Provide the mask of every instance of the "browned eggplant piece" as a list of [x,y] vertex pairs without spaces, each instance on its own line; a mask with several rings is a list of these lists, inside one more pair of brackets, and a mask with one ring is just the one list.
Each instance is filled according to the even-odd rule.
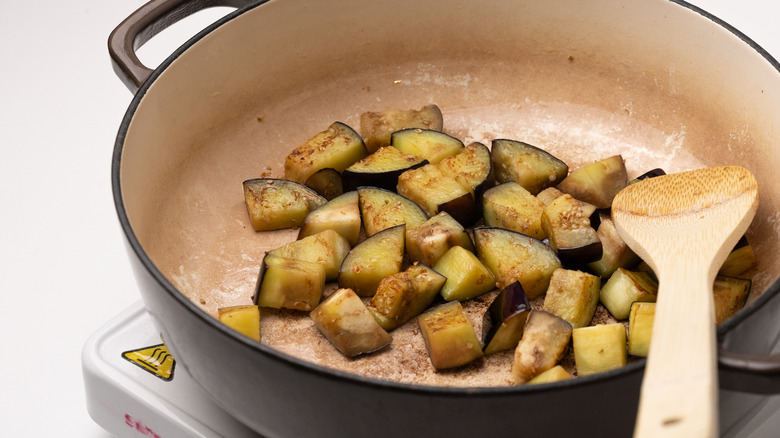
[[391,191],[374,187],[359,187],[357,191],[359,195],[359,204],[363,227],[367,236],[371,236],[385,229],[405,223],[410,228],[421,224],[428,220],[428,217],[421,207],[411,200],[403,196]]
[[319,170],[307,178],[304,184],[329,201],[344,193],[341,174],[333,168],[325,168]]
[[557,188],[579,200],[593,205],[599,208],[609,208],[615,195],[627,185],[627,173],[622,156],[616,155],[599,161],[589,164],[574,171],[558,184]]
[[666,173],[663,169],[659,168],[655,168],[640,175],[634,179],[629,182],[629,185],[634,184],[643,180],[650,178],[654,178],[654,177],[666,175]]
[[564,265],[575,267],[583,266],[588,263],[599,260],[602,256],[602,244],[592,223],[593,218],[599,218],[595,206],[579,201],[570,195],[564,194],[543,209],[540,222],[551,248],[556,252]]
[[392,338],[385,330],[381,328],[358,295],[352,289],[339,289],[320,303],[310,314],[315,326],[330,342],[337,349],[345,356],[352,357],[362,354],[376,351],[385,347],[391,343]]
[[538,375],[526,383],[529,384],[537,384],[548,383],[566,380],[573,378],[573,376],[564,368],[560,365],[557,365],[552,368]]
[[295,149],[287,156],[284,164],[285,178],[304,184],[310,176],[322,169],[331,168],[340,173],[354,163],[368,155],[368,152],[361,137],[349,126],[340,122],[335,122],[325,130],[317,134]]
[[473,233],[476,251],[480,260],[494,274],[499,288],[504,287],[519,280],[529,300],[545,294],[553,272],[562,266],[560,261],[552,249],[541,241],[514,231],[501,228],[489,227],[478,227],[473,229]]
[[256,305],[238,305],[236,306],[224,307],[218,309],[218,320],[227,326],[240,333],[254,340],[261,341],[260,308]]
[[339,271],[338,280],[339,287],[353,289],[359,296],[366,297],[373,296],[381,280],[385,277],[400,272],[403,260],[405,244],[405,225],[401,224],[384,230],[375,234],[361,242],[349,251],[344,259]]
[[411,154],[406,154],[391,146],[383,147],[347,168],[341,176],[345,190],[354,190],[362,186],[371,186],[396,191],[398,177],[404,172],[428,164],[427,160]]
[[421,313],[431,305],[447,279],[441,275],[425,265],[416,264],[411,266],[406,270],[386,277],[381,280],[377,288],[376,293],[371,299],[368,307],[379,324],[386,330],[390,331],[404,324]]
[[424,158],[431,164],[435,165],[447,157],[457,154],[464,146],[460,140],[445,133],[439,131],[428,129],[412,128],[394,132],[391,136],[390,144],[405,153],[415,155]]
[[554,187],[548,187],[537,194],[536,196],[546,207],[558,198],[564,195],[564,193]]
[[289,243],[268,252],[269,255],[290,258],[312,262],[319,263],[324,266],[326,275],[326,281],[332,281],[339,277],[339,269],[344,259],[351,248],[348,241],[334,230],[328,229],[315,234]]
[[569,322],[573,328],[583,327],[589,325],[594,316],[599,299],[599,293],[601,286],[600,278],[590,274],[578,271],[563,269],[557,269],[553,274],[544,299],[544,310],[554,314]]
[[536,376],[554,367],[562,359],[566,352],[571,338],[572,328],[568,322],[550,313],[538,310],[531,310],[525,325],[523,335],[515,349],[512,370],[513,377],[516,384],[524,384]]
[[268,231],[301,226],[309,212],[325,204],[327,200],[311,189],[302,184],[287,180],[270,178],[258,178],[244,181],[243,186],[245,201],[251,224],[255,231]]
[[428,164],[419,168],[406,171],[398,177],[397,192],[401,195],[411,200],[420,206],[430,218],[443,211],[448,213],[460,223],[466,226],[471,225],[475,219],[475,201],[473,193],[470,189],[464,189],[456,179],[446,175],[436,166],[432,164]]
[[572,342],[578,375],[585,376],[607,371],[624,366],[627,362],[626,331],[625,326],[619,322],[610,324],[600,324],[588,327],[575,328],[572,332]]
[[474,248],[470,237],[462,225],[446,212],[441,212],[419,225],[412,227],[407,227],[406,236],[406,251],[412,261],[421,263],[427,266],[434,266],[439,259],[452,247],[459,246],[473,252]]
[[441,290],[442,297],[447,301],[465,301],[479,296],[495,289],[495,279],[492,273],[479,260],[472,252],[460,246],[453,246],[442,256],[434,266],[434,270],[445,276],[447,280]]
[[608,278],[619,268],[623,268],[630,269],[640,262],[640,258],[633,252],[623,240],[618,233],[613,222],[610,218],[605,217],[601,219],[600,224],[597,230],[597,236],[602,245],[602,255],[600,259],[587,264],[587,268],[590,272],[603,278]]
[[544,204],[518,183],[511,181],[493,187],[486,191],[483,197],[483,216],[485,225],[488,226],[504,228],[519,232],[537,239],[542,240],[547,237],[542,227],[542,215],[545,209]]
[[270,255],[266,254],[263,260],[254,297],[255,304],[262,307],[281,308],[305,311],[311,311],[320,301],[325,286],[325,268],[323,264],[314,262]]
[[389,145],[392,133],[404,129],[417,128],[441,131],[443,127],[443,117],[438,105],[433,104],[425,106],[418,110],[388,110],[362,113],[360,117],[360,130],[366,146],[370,152],[374,152],[380,148]]
[[515,348],[522,336],[524,327],[531,310],[528,300],[519,282],[515,282],[502,288],[483,316],[482,337],[484,344],[484,354],[487,355]]
[[720,324],[732,316],[738,311],[743,308],[746,302],[752,286],[752,280],[730,277],[718,275],[715,280],[713,287],[714,298],[715,320],[716,324]]
[[466,189],[474,193],[477,208],[481,207],[481,198],[485,191],[494,185],[495,179],[490,151],[484,144],[477,142],[471,143],[454,155],[446,158],[441,161],[438,166],[443,173],[454,178]]
[[306,217],[301,227],[298,237],[300,239],[330,229],[335,231],[347,240],[351,246],[357,245],[360,235],[360,231],[362,222],[358,202],[358,195],[357,191],[344,193],[344,194],[333,199],[326,204],[310,212]]
[[738,242],[735,247],[728,256],[726,260],[720,268],[718,274],[723,276],[732,277],[738,276],[754,268],[758,265],[758,261],[752,247],[749,243],[747,239],[743,236]]
[[636,356],[647,357],[653,328],[656,302],[633,302],[629,313],[628,336],[628,354]]
[[472,325],[464,312],[460,302],[456,301],[440,305],[422,314],[417,318],[421,333],[432,364],[437,370],[449,369],[461,366],[480,358],[483,354],[480,342]]
[[599,298],[601,302],[615,319],[620,320],[625,320],[629,315],[631,304],[638,301],[647,302],[653,302],[657,300],[658,287],[658,283],[648,272],[640,271],[630,271],[622,268],[618,268],[603,286],[600,292]]
[[496,180],[500,183],[511,181],[518,183],[532,194],[536,195],[545,188],[557,185],[568,175],[568,166],[564,162],[542,149],[520,141],[505,139],[497,139],[492,141],[492,158],[496,174]]

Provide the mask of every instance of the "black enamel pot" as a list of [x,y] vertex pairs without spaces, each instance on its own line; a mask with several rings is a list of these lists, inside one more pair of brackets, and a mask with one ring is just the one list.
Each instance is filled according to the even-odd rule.
[[[780,72],[776,61],[737,30],[683,1],[653,0],[626,3],[618,0],[486,1],[439,1],[397,0],[385,2],[281,0],[251,3],[234,0],[152,1],[119,25],[108,41],[117,74],[135,94],[118,134],[112,166],[115,202],[144,302],[175,358],[222,408],[259,433],[270,437],[337,436],[493,436],[498,434],[627,436],[633,429],[644,362],[639,360],[615,371],[541,386],[447,387],[395,382],[326,367],[241,337],[219,324],[213,316],[218,307],[251,298],[262,253],[290,236],[283,233],[255,233],[247,223],[240,182],[267,172],[279,174],[286,153],[337,119],[353,125],[362,111],[438,104],[445,116],[445,129],[466,141],[515,136],[546,146],[575,167],[596,155],[621,153],[632,176],[657,166],[671,172],[704,165],[737,164],[749,168],[758,178],[762,204],[748,235],[760,260],[748,306],[718,328],[721,431],[730,430],[750,408],[742,395],[780,393],[780,362],[769,355],[780,332],[780,280],[780,187],[776,183],[776,169],[780,168]],[[155,70],[146,67],[135,57],[135,49],[165,26],[203,8],[221,4],[239,8],[193,38]]]

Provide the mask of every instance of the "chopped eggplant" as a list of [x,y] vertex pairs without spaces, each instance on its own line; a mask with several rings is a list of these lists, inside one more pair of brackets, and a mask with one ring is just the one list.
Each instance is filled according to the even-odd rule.
[[421,313],[432,304],[446,280],[444,276],[423,265],[416,264],[411,266],[406,270],[386,277],[381,280],[377,288],[376,293],[371,299],[368,307],[380,325],[386,330],[392,330],[402,325]]
[[560,197],[564,195],[564,193],[554,187],[548,187],[537,194],[536,196],[545,206],[547,206]]
[[298,239],[313,235],[328,229],[334,230],[348,241],[351,246],[357,245],[360,236],[361,224],[362,223],[358,202],[358,195],[357,191],[344,193],[344,194],[333,199],[326,204],[310,212],[306,217],[299,232]]
[[474,329],[471,323],[464,312],[460,302],[456,301],[440,305],[422,314],[417,318],[421,333],[432,364],[437,370],[449,369],[461,366],[471,362],[483,356],[481,345]]
[[566,320],[575,328],[583,327],[589,325],[594,315],[599,299],[599,292],[601,285],[600,278],[583,272],[558,268],[553,274],[544,299],[543,309]]
[[483,193],[494,184],[495,180],[490,151],[484,144],[477,142],[471,143],[454,155],[446,158],[437,165],[444,174],[454,178],[467,190],[474,192],[476,203],[479,207]]
[[556,365],[556,366],[538,375],[526,383],[531,384],[536,384],[549,383],[566,380],[573,378],[573,376],[566,371],[561,365]]
[[346,169],[342,174],[342,179],[345,190],[354,190],[362,186],[371,186],[393,191],[396,190],[398,178],[403,172],[428,164],[427,160],[414,155],[404,153],[394,147],[386,146],[369,155]]
[[618,320],[625,320],[629,315],[631,304],[637,301],[648,302],[652,302],[656,301],[658,290],[658,283],[649,273],[641,271],[630,271],[619,267],[604,285],[601,290],[600,295],[600,301],[614,318]]
[[541,216],[541,224],[543,231],[547,236],[550,246],[558,255],[564,265],[571,266],[583,266],[588,263],[599,260],[602,255],[602,244],[595,229],[592,225],[592,218],[598,217],[595,206],[580,201],[568,194],[564,194],[545,207]]
[[435,165],[447,157],[457,154],[464,146],[460,140],[445,133],[439,131],[428,129],[412,128],[394,132],[391,136],[390,144],[405,153],[415,155],[426,159],[431,164]]
[[542,227],[542,214],[545,209],[544,204],[518,183],[509,181],[491,188],[484,193],[483,200],[483,216],[485,225],[504,228],[516,231],[540,240],[544,239],[546,235]]
[[564,162],[542,149],[520,141],[505,139],[497,139],[492,141],[492,159],[496,172],[496,178],[499,183],[514,181],[534,195],[548,187],[555,186],[568,175],[568,167]]
[[482,337],[484,344],[484,354],[487,355],[515,348],[522,337],[525,324],[531,310],[528,300],[519,282],[514,282],[500,291],[483,316]]
[[629,314],[628,335],[628,354],[647,358],[652,334],[656,302],[636,302],[631,304],[631,309]]
[[523,335],[515,349],[512,370],[513,377],[516,384],[522,384],[527,382],[543,372],[553,368],[563,357],[568,347],[572,333],[572,327],[567,321],[547,312],[532,309],[525,325]]
[[442,297],[447,301],[457,300],[462,301],[474,298],[495,289],[495,279],[493,275],[479,260],[472,252],[460,246],[453,246],[437,262],[434,267],[435,271],[446,277],[446,281],[441,290]]
[[347,357],[353,357],[361,354],[373,352],[383,348],[391,343],[392,338],[376,321],[356,293],[350,289],[339,289],[319,304],[310,314],[315,326],[331,343],[338,350]]
[[659,168],[655,168],[642,174],[629,182],[629,185],[634,184],[643,180],[650,178],[654,178],[654,177],[666,175],[666,173],[663,169]]
[[296,259],[319,263],[324,266],[326,275],[326,281],[332,281],[339,277],[339,269],[350,248],[349,242],[343,237],[335,231],[329,229],[318,233],[289,243],[281,247],[272,250],[267,253],[270,255]]
[[307,178],[305,185],[312,189],[327,200],[331,200],[344,193],[342,182],[342,178],[340,173],[334,169],[330,168],[325,168],[319,170]]
[[255,303],[262,307],[281,308],[308,311],[312,310],[320,301],[325,286],[325,268],[323,264],[314,262],[270,255],[266,254],[263,261],[255,295]]
[[499,289],[516,281],[520,282],[529,300],[545,294],[552,274],[556,269],[561,267],[561,262],[549,246],[538,240],[514,231],[492,227],[478,227],[473,230],[475,246],[480,260],[495,276]]
[[599,208],[609,208],[615,195],[627,185],[627,173],[622,156],[617,155],[589,164],[574,171],[558,184],[557,188],[579,200],[593,205]]
[[254,340],[261,341],[260,312],[259,306],[255,305],[239,305],[237,306],[224,307],[218,309],[218,320],[232,329]]
[[714,282],[713,291],[715,315],[715,320],[716,324],[720,324],[732,316],[738,311],[743,308],[747,300],[752,284],[752,280],[721,276],[717,276]]
[[464,189],[456,179],[446,175],[435,165],[429,164],[421,167],[404,172],[398,177],[397,192],[413,201],[421,207],[430,218],[441,212],[445,211],[462,224],[469,225],[474,222],[475,201],[473,193],[470,189]]
[[626,330],[623,324],[619,323],[601,324],[593,326],[577,328],[572,331],[572,343],[578,376],[586,376],[622,367],[627,363],[626,340]]
[[309,177],[321,169],[331,168],[340,173],[354,163],[368,155],[366,148],[361,137],[349,126],[340,122],[335,122],[325,130],[317,134],[295,149],[287,156],[284,164],[285,178],[302,183],[306,182]]
[[359,196],[359,206],[361,214],[363,227],[367,236],[369,237],[385,229],[402,224],[412,227],[419,225],[428,220],[426,213],[413,201],[403,196],[391,191],[374,187],[361,187],[357,189]]
[[421,263],[427,266],[434,266],[441,257],[452,247],[459,246],[473,252],[474,248],[470,237],[461,224],[445,212],[441,212],[419,225],[412,227],[407,227],[406,236],[406,251],[412,261]]
[[366,297],[373,296],[381,280],[385,277],[399,272],[402,266],[405,244],[405,225],[401,224],[381,231],[361,242],[348,252],[339,270],[338,281],[339,288],[352,288],[359,296]]
[[327,200],[311,189],[302,184],[287,180],[268,178],[259,178],[244,181],[243,186],[245,201],[251,224],[255,231],[269,231],[300,226],[309,212],[325,204]]
[[619,268],[623,268],[630,269],[640,262],[640,258],[632,251],[619,235],[613,221],[606,217],[601,219],[600,225],[597,230],[597,236],[602,245],[602,255],[600,259],[587,264],[587,269],[591,272],[603,278],[608,278]]
[[389,145],[392,133],[403,129],[418,128],[441,131],[443,127],[443,117],[438,105],[432,104],[423,107],[419,110],[387,110],[376,112],[366,112],[360,115],[360,130],[368,150],[373,153],[380,148]]
[[731,251],[726,260],[720,268],[718,274],[723,276],[734,277],[738,276],[757,266],[758,262],[752,247],[744,236],[743,236],[736,245],[734,249]]

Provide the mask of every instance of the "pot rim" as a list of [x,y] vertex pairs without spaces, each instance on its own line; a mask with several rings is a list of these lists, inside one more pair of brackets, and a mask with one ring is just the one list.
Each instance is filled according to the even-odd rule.
[[[128,243],[143,266],[157,282],[194,316],[204,320],[230,340],[259,351],[280,362],[329,378],[337,379],[349,383],[382,387],[393,390],[456,396],[467,395],[471,396],[563,390],[573,386],[591,385],[641,371],[644,367],[646,359],[639,359],[620,368],[598,374],[539,385],[500,386],[492,387],[449,387],[396,382],[363,376],[321,366],[287,354],[247,338],[232,330],[210,317],[171,283],[158,269],[141,245],[131,225],[123,202],[120,173],[122,152],[129,127],[138,107],[151,86],[160,75],[188,49],[211,32],[239,16],[270,1],[260,0],[227,14],[199,32],[179,47],[156,68],[134,95],[122,119],[115,142],[112,156],[111,177],[113,198],[119,221]],[[694,12],[720,26],[738,38],[764,58],[774,69],[780,72],[780,63],[757,43],[734,27],[710,13],[683,0],[664,0]],[[780,279],[771,284],[763,294],[717,328],[717,335],[719,340],[755,312],[780,291]]]

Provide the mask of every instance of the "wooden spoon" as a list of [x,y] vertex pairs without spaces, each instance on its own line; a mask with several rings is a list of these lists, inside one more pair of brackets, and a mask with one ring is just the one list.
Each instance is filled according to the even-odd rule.
[[618,232],[630,247],[651,266],[659,279],[659,288],[652,337],[641,392],[635,437],[714,437],[718,435],[718,392],[714,311],[712,286],[718,270],[750,223],[758,207],[758,192],[756,179],[748,170],[737,166],[708,168],[651,178],[625,188],[615,198],[612,205],[612,216]]

